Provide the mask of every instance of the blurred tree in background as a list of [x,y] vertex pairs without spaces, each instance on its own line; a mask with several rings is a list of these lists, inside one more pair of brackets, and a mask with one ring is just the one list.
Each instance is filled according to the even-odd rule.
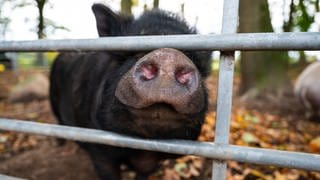
[[153,8],[155,9],[159,9],[159,0],[154,0],[153,3]]
[[[256,51],[254,52],[241,52],[241,60],[240,64],[241,68],[241,78],[242,82],[240,88],[240,93],[241,95],[245,94],[250,96],[248,97],[256,97],[262,95],[272,95],[281,96],[289,89],[290,85],[289,79],[287,75],[288,65],[288,52]],[[240,23],[239,28],[239,32],[243,33],[258,32],[273,32],[268,4],[268,0],[241,0],[239,10]]]
[[[38,18],[37,23],[38,21],[37,29],[37,33],[38,39],[42,39],[46,38],[47,34],[46,30],[50,28],[54,30],[52,31],[58,30],[56,29],[68,30],[66,27],[57,25],[55,22],[49,19],[45,18],[44,13],[44,9],[45,5],[49,3],[49,0],[31,0],[35,2],[35,4],[33,3],[31,3],[31,5],[35,5],[36,8],[37,6],[38,14]],[[37,53],[37,57],[35,63],[35,65],[42,66],[47,66],[48,64],[48,62],[46,61],[43,53]]]
[[288,18],[284,20],[283,27],[283,32],[298,31],[304,32],[308,31],[315,20],[315,13],[320,11],[319,10],[319,0],[290,0],[290,5],[289,9]]
[[133,3],[132,0],[121,0],[121,13],[128,16],[131,15],[132,15],[132,9],[131,11]]
[[[319,10],[319,0],[290,0],[290,4],[288,16],[287,20],[284,20],[283,27],[283,31],[285,32],[298,31],[303,32],[307,32],[315,21],[315,14],[320,11]],[[305,51],[300,51],[299,54],[299,61],[298,66],[305,66],[307,63],[306,56],[304,52]]]
[[1,36],[4,37],[4,34],[8,31],[7,27],[8,25],[11,21],[10,16],[6,16],[2,14],[3,8],[8,8],[14,11],[19,8],[23,8],[29,6],[34,7],[36,8],[38,12],[38,16],[36,20],[37,24],[35,28],[35,30],[37,34],[38,39],[41,39],[46,38],[49,31],[52,33],[59,29],[68,31],[68,28],[59,25],[55,22],[45,17],[45,5],[50,4],[51,9],[53,6],[49,0],[17,0],[13,1],[9,0],[0,0],[0,28]]
[[[55,22],[45,17],[44,13],[46,4],[50,4],[49,0],[18,0],[14,1],[6,0],[1,0],[0,3],[0,28],[1,32],[0,37],[4,37],[6,32],[9,30],[7,28],[11,20],[9,16],[4,16],[2,13],[2,9],[5,8],[9,8],[13,11],[18,8],[23,8],[29,6],[35,7],[36,8],[38,12],[38,16],[36,21],[37,23],[35,30],[37,34],[38,39],[43,39],[47,37],[48,30],[52,32],[50,33],[54,33],[56,29],[68,30],[66,27],[57,25]],[[40,66],[47,66],[47,61],[43,53],[37,53],[35,63],[35,65]]]
[[[120,4],[121,6],[121,13],[125,15],[132,15],[132,7],[140,5],[139,4],[139,0],[121,0]],[[153,0],[153,7],[151,8],[155,9],[159,9],[159,0]],[[145,1],[143,5],[144,11],[148,10],[148,7],[146,1]]]
[[[8,0],[3,0],[1,1],[0,2],[0,40],[2,40],[4,38],[8,25],[10,21],[11,20],[7,17],[4,17],[2,11],[3,9],[2,8],[4,5]],[[0,52],[0,60],[1,60],[6,58],[4,52]],[[1,69],[0,71],[1,73]]]
[[44,15],[43,13],[45,4],[49,1],[45,0],[35,0],[37,9],[38,9],[39,16],[38,17],[38,26],[37,31],[38,39],[42,39],[45,38],[45,34],[44,30],[45,28]]
[[[38,16],[38,22],[37,31],[38,39],[43,39],[45,38],[45,34],[44,30],[45,28],[44,17],[43,10],[44,12],[44,7],[47,2],[47,0],[35,0],[39,15]],[[37,53],[37,58],[35,64],[39,66],[46,66],[48,65],[44,59],[44,54],[42,53]]]
[[2,14],[3,9],[2,8],[5,4],[6,2],[7,4],[8,0],[4,0],[0,1],[0,38],[1,36],[0,40],[1,38],[2,40],[5,35],[8,25],[10,21],[10,18],[3,16],[3,12]]
[[[8,30],[8,26],[11,21],[10,17],[4,15],[3,10],[4,12],[4,8],[9,8],[12,10],[23,7],[29,5],[28,3],[24,1],[18,2],[13,2],[9,0],[0,0],[0,40],[3,40]],[[6,56],[5,52],[0,52],[0,61],[3,63],[5,63],[10,64],[9,66],[11,66],[11,62],[10,63],[11,59],[7,57]],[[5,69],[3,65],[3,64],[0,64],[1,65],[0,70],[1,68],[0,72]]]
[[[258,51],[256,52],[242,52],[240,65],[241,67],[241,78],[242,82],[239,90],[240,95],[249,95],[246,97],[258,97],[272,95],[268,97],[280,97],[288,93],[292,93],[292,88],[287,74],[289,69],[289,59],[288,52],[263,51],[263,52]],[[284,17],[282,29],[283,32],[308,32],[315,22],[315,16],[318,11],[319,13],[319,0],[283,0],[283,13]],[[257,1],[253,0],[241,0],[239,12],[240,19],[239,32],[247,33],[252,32],[273,32],[270,15],[269,5],[267,0],[261,0]],[[307,63],[307,59],[304,51],[299,51],[299,57],[297,67],[304,67]],[[286,7],[290,10],[285,11]]]
[[26,6],[30,5],[30,3],[24,0],[18,1],[4,0],[0,0],[0,39],[2,39],[4,38],[6,33],[8,30],[8,26],[11,21],[10,17],[7,16],[3,14],[4,8],[11,8],[9,9],[14,10],[18,8],[22,8]]

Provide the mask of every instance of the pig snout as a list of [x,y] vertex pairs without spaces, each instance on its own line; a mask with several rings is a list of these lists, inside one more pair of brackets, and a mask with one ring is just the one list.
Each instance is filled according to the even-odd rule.
[[200,112],[203,108],[205,104],[205,100],[204,90],[202,86],[201,77],[196,67],[190,59],[180,51],[169,48],[164,48],[155,50],[147,54],[137,61],[135,65],[122,77],[118,84],[115,94],[118,99],[124,104],[134,108],[141,109],[158,103],[171,105],[178,113],[188,114]]

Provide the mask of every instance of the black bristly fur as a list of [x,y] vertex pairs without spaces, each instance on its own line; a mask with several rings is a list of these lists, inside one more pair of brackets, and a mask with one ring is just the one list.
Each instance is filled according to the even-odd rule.
[[[50,95],[52,110],[61,124],[82,127],[107,130],[134,136],[161,139],[159,138],[194,139],[198,137],[207,107],[207,101],[203,103],[205,108],[201,112],[189,115],[189,119],[187,119],[184,126],[177,129],[164,129],[158,128],[153,124],[142,133],[140,128],[135,124],[127,107],[121,103],[115,96],[115,90],[120,79],[137,61],[143,52],[93,52],[89,53],[63,53],[58,56],[52,67],[50,79],[51,83],[50,90]],[[94,4],[93,9],[97,23],[98,32],[100,36],[157,35],[180,34],[196,34],[195,29],[188,27],[184,20],[171,13],[157,10],[147,12],[135,20],[131,17],[123,17],[113,12],[108,8],[100,4]],[[119,164],[124,163],[136,170],[138,174],[137,178],[146,178],[148,174],[154,171],[157,166],[157,161],[171,156],[167,154],[153,152],[85,143],[79,143],[90,155],[97,172],[102,179],[108,179],[115,180],[120,179],[120,175]],[[210,69],[210,52],[198,51],[189,51],[184,53],[191,59],[198,69],[202,77],[206,77]]]

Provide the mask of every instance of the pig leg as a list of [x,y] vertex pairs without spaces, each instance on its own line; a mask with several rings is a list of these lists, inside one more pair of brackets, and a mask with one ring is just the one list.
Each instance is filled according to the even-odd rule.
[[120,171],[119,166],[115,163],[111,161],[98,159],[92,159],[93,161],[94,166],[97,173],[99,177],[103,180],[120,180]]
[[134,168],[135,171],[136,169],[137,176],[136,174],[135,180],[147,180],[149,175],[153,172],[159,167],[159,163],[160,159],[159,153],[147,151],[138,151],[138,153],[135,153],[134,156],[130,157],[130,163]]
[[89,154],[93,163],[95,169],[100,179],[105,180],[121,180],[120,169],[120,168],[119,164],[112,159],[108,158],[108,155],[105,154],[103,157],[102,155],[92,151],[89,151]]

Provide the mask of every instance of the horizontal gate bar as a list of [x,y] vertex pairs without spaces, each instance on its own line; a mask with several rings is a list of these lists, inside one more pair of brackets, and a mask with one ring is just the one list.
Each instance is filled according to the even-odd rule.
[[149,50],[166,47],[170,47],[185,50],[219,50],[223,51],[244,50],[244,51],[251,50],[320,50],[320,33],[245,33],[241,34],[202,35],[178,35],[156,36],[147,36],[107,37],[92,39],[74,39],[52,40],[15,41],[0,41],[0,51],[14,52],[17,51],[31,52],[36,51],[101,51],[106,50],[129,51],[134,51]]
[[0,179],[3,180],[25,180],[27,179],[23,179],[21,178],[15,177],[3,175],[0,174]]
[[115,146],[147,150],[164,152],[178,154],[196,155],[214,159],[231,160],[266,165],[271,165],[310,170],[320,171],[320,155],[304,153],[292,152],[245,147],[230,145],[217,144],[213,143],[179,140],[148,140],[130,137],[110,132],[99,130],[81,128],[58,125],[23,121],[10,119],[0,118],[0,129],[5,130],[45,135],[74,140],[97,143]]

